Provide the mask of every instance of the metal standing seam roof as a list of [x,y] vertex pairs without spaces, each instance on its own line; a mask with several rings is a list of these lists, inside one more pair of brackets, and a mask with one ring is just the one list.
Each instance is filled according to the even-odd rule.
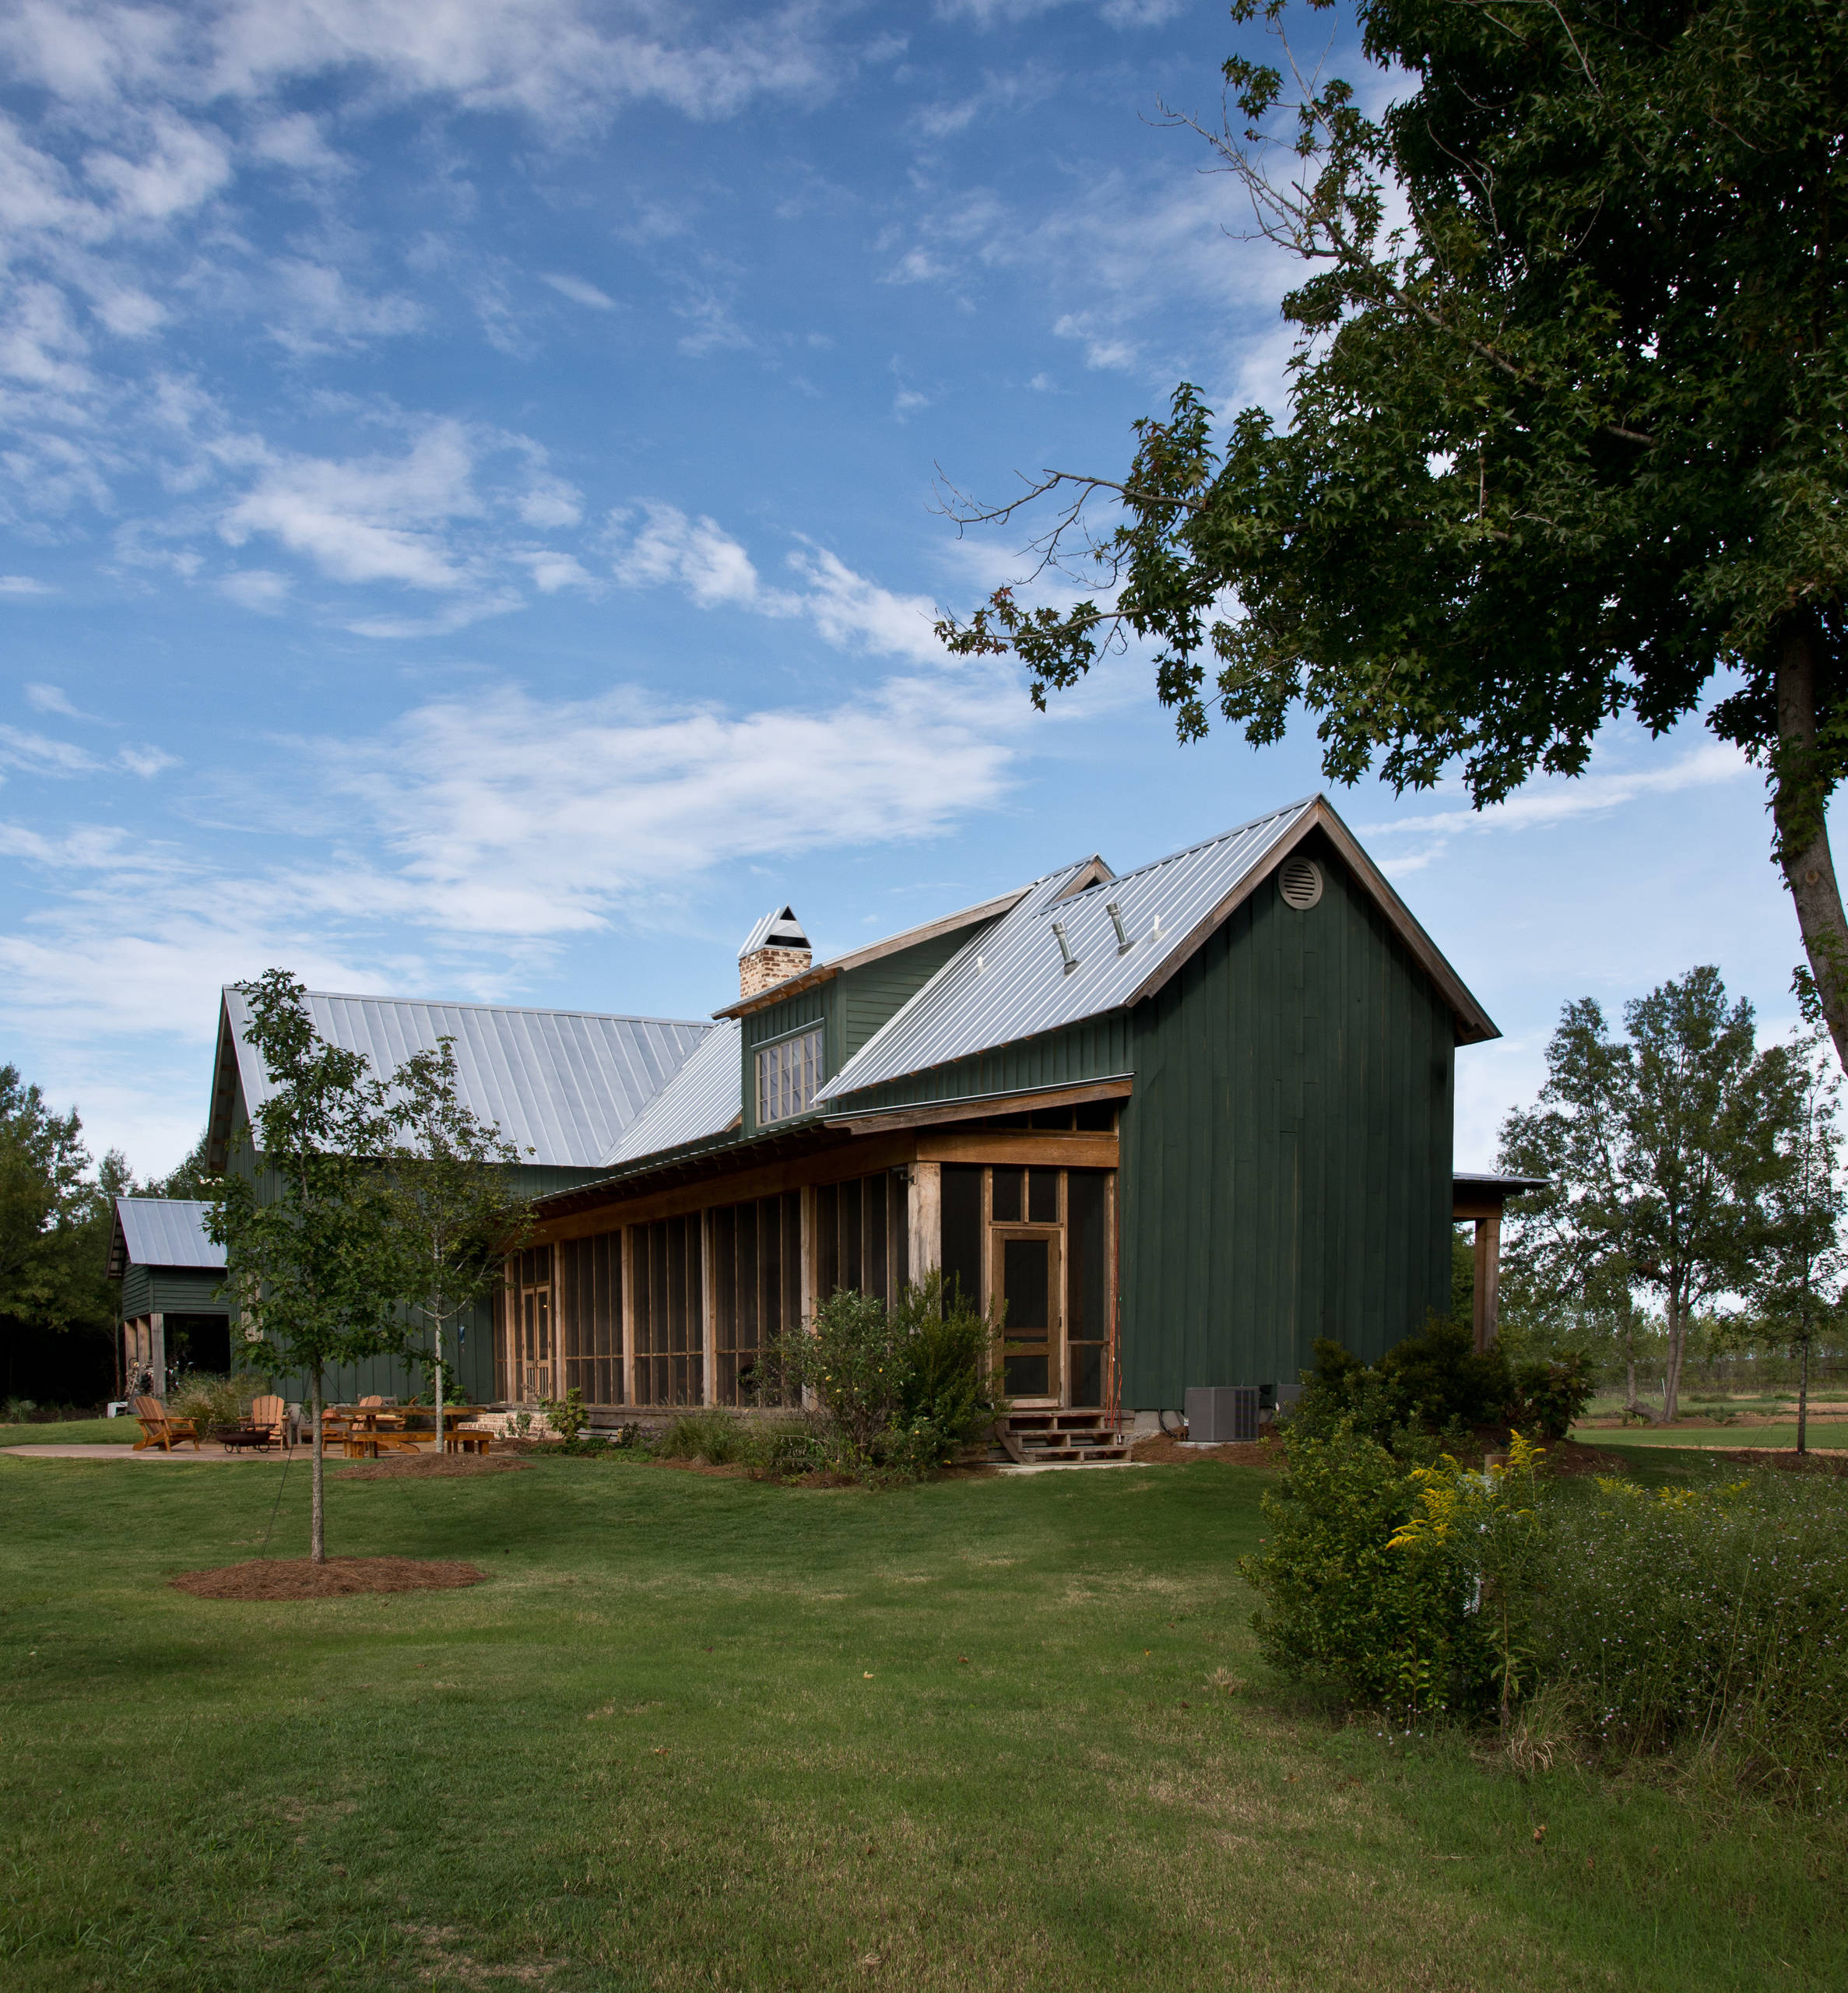
[[725,1019],[712,1028],[677,1072],[631,1125],[613,1148],[601,1159],[603,1165],[612,1169],[634,1160],[723,1134],[741,1122],[742,1025],[736,1019]]
[[195,1268],[223,1272],[226,1265],[224,1250],[207,1236],[205,1223],[208,1205],[199,1201],[118,1197],[114,1204],[129,1264]]
[[[822,1105],[868,1088],[1046,1032],[1124,1006],[1168,963],[1198,944],[1200,929],[1229,895],[1317,806],[1312,796],[1143,867],[1061,898],[1085,867],[1071,866],[1035,882],[1014,909],[966,945],[817,1092]],[[1077,966],[1068,974],[1053,923],[1061,923]],[[1130,945],[1122,949],[1107,907],[1118,907]]]
[[[378,1074],[386,1077],[412,1053],[434,1049],[441,1036],[451,1037],[463,1102],[480,1118],[496,1123],[528,1163],[553,1167],[595,1168],[715,1028],[706,1022],[311,993],[305,998],[315,1030],[325,1042],[364,1053]],[[234,987],[223,991],[248,1107],[253,1114],[268,1095],[267,1075],[244,1036],[248,1007]]]

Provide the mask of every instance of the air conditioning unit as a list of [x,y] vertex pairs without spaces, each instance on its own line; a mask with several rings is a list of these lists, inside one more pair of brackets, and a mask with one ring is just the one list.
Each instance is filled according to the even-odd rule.
[[1260,1387],[1254,1385],[1186,1388],[1183,1408],[1191,1443],[1219,1444],[1257,1441],[1260,1433]]

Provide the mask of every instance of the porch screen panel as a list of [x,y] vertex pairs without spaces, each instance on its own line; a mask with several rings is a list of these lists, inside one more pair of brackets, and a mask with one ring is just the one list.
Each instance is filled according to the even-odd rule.
[[620,1232],[564,1243],[559,1249],[563,1287],[558,1303],[565,1389],[578,1388],[588,1404],[614,1404],[621,1400],[621,1247]]
[[1074,1406],[1097,1407],[1106,1405],[1111,1314],[1107,1222],[1110,1177],[1106,1171],[1073,1170],[1066,1178],[1067,1235],[1066,1261],[1068,1359],[1070,1401]]
[[941,1225],[940,1260],[947,1293],[959,1291],[964,1302],[971,1308],[980,1308],[982,1292],[983,1223],[982,1213],[982,1169],[979,1165],[946,1164],[941,1169]]
[[776,1404],[784,1401],[761,1369],[761,1353],[776,1337],[799,1322],[800,1309],[800,1197],[793,1193],[720,1208],[712,1214],[714,1302],[716,1365],[715,1395],[719,1402],[733,1404]]
[[839,1290],[858,1291],[890,1303],[908,1277],[908,1206],[906,1186],[896,1173],[888,1171],[817,1188],[816,1196],[817,1299],[824,1299]]
[[696,1214],[659,1221],[634,1228],[634,1360],[635,1401],[644,1405],[683,1405],[700,1404],[704,1399],[703,1297],[700,1217]]

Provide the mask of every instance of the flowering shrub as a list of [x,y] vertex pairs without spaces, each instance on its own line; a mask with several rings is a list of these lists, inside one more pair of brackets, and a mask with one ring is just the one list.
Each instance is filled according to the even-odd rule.
[[1692,1745],[1737,1750],[1797,1788],[1839,1790],[1848,1767],[1848,1489],[1830,1478],[1761,1471],[1730,1483],[1646,1494],[1627,1482],[1604,1479],[1557,1503],[1534,1622],[1536,1664],[1546,1677],[1573,1685],[1593,1736],[1615,1752]]
[[1252,1622],[1266,1658],[1285,1671],[1333,1686],[1358,1702],[1403,1711],[1474,1713],[1491,1699],[1496,1655],[1484,1633],[1476,1577],[1437,1525],[1428,1497],[1440,1486],[1405,1466],[1379,1442],[1344,1422],[1325,1438],[1292,1437],[1287,1472],[1278,1489],[1263,1498],[1267,1532],[1262,1555],[1244,1559],[1240,1568],[1263,1600]]

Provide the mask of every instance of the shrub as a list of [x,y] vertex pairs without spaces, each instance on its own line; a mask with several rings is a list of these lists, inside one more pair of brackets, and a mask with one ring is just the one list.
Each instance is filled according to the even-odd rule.
[[1695,1745],[1750,1761],[1797,1791],[1840,1793],[1848,1776],[1848,1489],[1832,1478],[1758,1471],[1731,1483],[1649,1494],[1618,1480],[1558,1489],[1534,1618],[1537,1661],[1544,1677],[1576,1689],[1594,1738],[1612,1753]]
[[770,1366],[789,1390],[811,1392],[827,1423],[824,1446],[844,1471],[873,1480],[912,1480],[954,1461],[993,1419],[1000,1401],[995,1368],[993,1327],[957,1295],[947,1299],[941,1273],[933,1272],[922,1283],[908,1286],[890,1308],[875,1296],[840,1290],[817,1308],[812,1324],[785,1334],[769,1354]]
[[562,1400],[542,1400],[542,1407],[553,1433],[562,1441],[566,1451],[575,1451],[588,1422],[581,1388],[571,1387]]
[[247,1376],[220,1377],[203,1373],[190,1376],[182,1387],[172,1393],[167,1402],[170,1416],[192,1420],[202,1437],[208,1436],[213,1427],[240,1424],[253,1397],[260,1388],[262,1380]]
[[750,1461],[753,1453],[753,1436],[745,1422],[724,1408],[708,1407],[682,1412],[654,1437],[648,1449],[654,1457],[704,1461],[714,1466]]
[[1517,1366],[1513,1374],[1515,1402],[1512,1415],[1514,1423],[1553,1443],[1564,1439],[1596,1393],[1590,1359],[1580,1350],[1565,1350],[1554,1357]]
[[1421,1512],[1419,1475],[1373,1438],[1344,1423],[1321,1439],[1297,1433],[1290,1441],[1288,1470],[1278,1489],[1263,1497],[1267,1531],[1262,1555],[1245,1558],[1239,1567],[1263,1600],[1252,1622],[1265,1657],[1286,1672],[1325,1684],[1363,1703],[1410,1712],[1472,1711],[1487,1704],[1493,1679],[1495,1654],[1483,1633],[1475,1583],[1456,1557],[1430,1544],[1395,1548],[1395,1538]]

